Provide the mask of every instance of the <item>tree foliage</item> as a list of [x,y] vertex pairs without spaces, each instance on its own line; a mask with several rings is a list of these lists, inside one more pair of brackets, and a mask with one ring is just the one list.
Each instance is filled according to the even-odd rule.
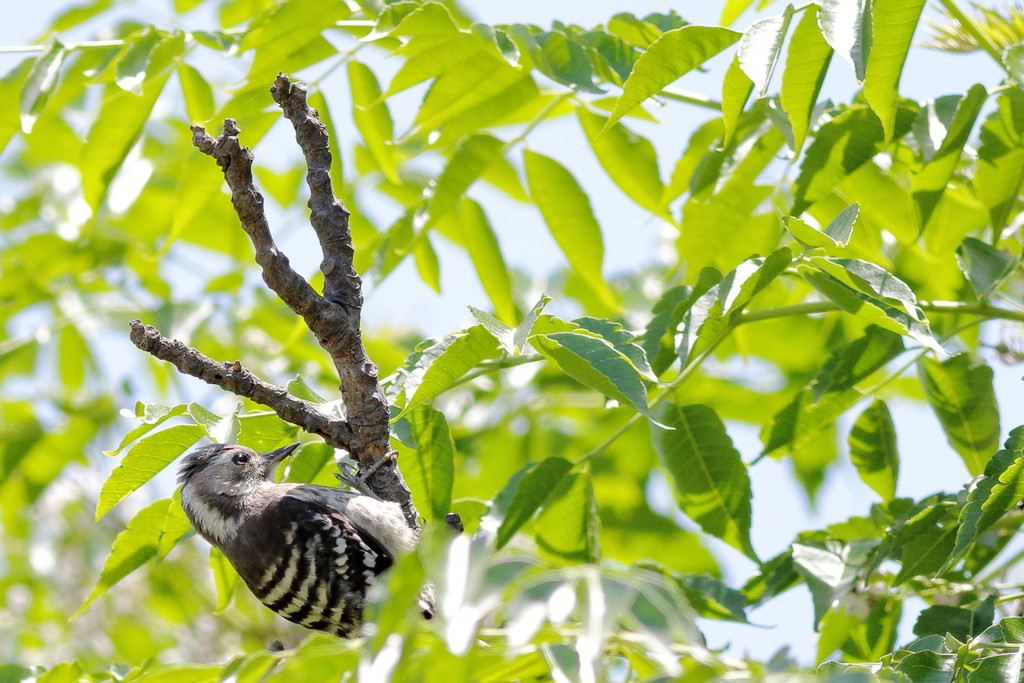
[[[175,0],[158,21],[132,4],[93,0],[64,10],[0,81],[0,174],[11,193],[0,199],[0,522],[0,652],[5,680],[292,680],[475,680],[636,681],[826,677],[920,681],[1019,680],[1024,627],[1014,605],[1024,479],[1024,435],[1013,405],[998,405],[993,369],[1019,360],[1024,304],[1020,282],[1024,132],[1024,62],[1019,8],[971,10],[947,0],[938,19],[919,0],[825,1],[798,6],[726,0],[719,26],[694,24],[673,10],[641,17],[624,11],[597,26],[480,23],[453,1]],[[193,382],[128,344],[129,320],[140,317],[214,358],[237,360],[335,419],[343,414],[334,367],[305,327],[263,287],[215,164],[191,146],[187,126],[235,120],[254,156],[272,228],[315,291],[324,287],[312,235],[285,226],[304,221],[303,160],[284,149],[268,88],[280,71],[309,82],[310,101],[330,130],[334,189],[350,210],[356,266],[372,290],[414,303],[441,289],[470,307],[463,330],[365,326],[364,338],[391,406],[393,444],[424,522],[422,550],[402,560],[372,595],[365,638],[349,642],[293,630],[250,598],[223,557],[194,540],[169,477],[172,461],[202,439],[271,449],[299,438],[306,443],[283,477],[330,484],[339,452],[260,405]],[[855,472],[862,480],[859,513],[771,548],[756,534],[782,500],[751,500],[768,458],[786,459],[811,502],[831,471]],[[790,590],[805,592],[817,633],[816,660],[734,658],[710,648],[702,632],[709,620],[757,624],[755,610]],[[984,50],[994,75],[965,91],[906,98],[900,80],[920,30],[930,20],[936,48]],[[963,488],[911,499],[900,477],[911,429],[890,407],[914,402],[931,408],[950,449],[929,454],[937,468],[961,468]],[[661,245],[628,269],[610,270],[609,245]],[[852,72],[861,90],[841,100],[823,90],[829,73]],[[415,616],[424,581],[438,589],[438,618],[430,624]],[[597,210],[611,194],[644,222],[634,227]],[[718,77],[720,91],[681,90],[701,69]],[[683,109],[702,115],[687,132],[658,121]],[[467,532],[453,539],[440,524],[450,509],[461,514]],[[569,130],[587,140],[582,165],[562,141]],[[548,274],[527,267],[552,252],[560,265]],[[742,556],[754,562],[746,577],[722,572]],[[753,428],[761,432],[760,449],[734,437]],[[448,270],[472,271],[453,292]],[[277,637],[290,649],[264,650]]]

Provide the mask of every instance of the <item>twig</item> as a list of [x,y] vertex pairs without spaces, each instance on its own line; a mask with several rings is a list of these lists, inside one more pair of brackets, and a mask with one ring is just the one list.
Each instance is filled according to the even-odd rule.
[[300,427],[310,433],[321,435],[329,445],[347,450],[351,448],[352,433],[346,421],[321,412],[311,404],[290,394],[285,388],[265,382],[243,367],[240,362],[218,362],[177,340],[164,337],[156,327],[132,320],[130,339],[140,349],[175,366],[183,374],[190,375],[272,409],[284,420]]
[[270,92],[296,129],[296,139],[304,154],[308,169],[310,220],[324,254],[321,269],[326,279],[323,296],[290,266],[288,258],[276,247],[264,209],[264,201],[252,178],[253,153],[239,143],[240,128],[234,119],[225,119],[223,135],[215,139],[201,126],[192,126],[194,146],[214,159],[223,171],[242,228],[250,238],[265,282],[289,308],[301,316],[322,347],[330,354],[339,375],[347,422],[321,414],[283,389],[262,381],[236,364],[220,364],[174,340],[163,338],[156,329],[133,322],[132,340],[143,350],[172,363],[182,371],[271,407],[285,420],[324,437],[328,444],[347,450],[358,462],[366,483],[380,498],[400,503],[412,528],[418,528],[418,515],[389,443],[389,407],[378,380],[378,370],[367,354],[361,338],[360,322],[362,303],[361,280],[353,267],[353,248],[346,207],[334,196],[329,171],[331,160],[327,130],[315,111],[306,104],[306,85],[292,82],[280,73]]

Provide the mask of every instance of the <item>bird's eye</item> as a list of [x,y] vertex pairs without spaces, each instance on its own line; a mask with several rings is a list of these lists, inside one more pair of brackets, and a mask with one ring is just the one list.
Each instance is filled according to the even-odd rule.
[[247,463],[249,459],[247,455],[241,453],[235,454],[232,458],[232,462],[237,465],[243,465]]

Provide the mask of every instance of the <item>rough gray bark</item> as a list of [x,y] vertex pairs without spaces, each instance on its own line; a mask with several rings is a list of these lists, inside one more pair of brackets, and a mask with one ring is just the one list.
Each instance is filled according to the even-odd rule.
[[[308,172],[310,219],[324,255],[320,266],[325,278],[324,294],[317,293],[304,278],[290,267],[288,258],[276,247],[263,207],[263,198],[254,183],[252,173],[253,153],[239,143],[240,129],[234,119],[225,119],[223,135],[215,139],[201,126],[192,126],[194,146],[215,159],[223,171],[237,215],[255,250],[255,261],[261,267],[264,281],[304,322],[331,357],[338,372],[347,421],[326,416],[281,388],[263,382],[237,366],[244,377],[222,372],[232,365],[218,363],[175,341],[162,337],[154,327],[133,324],[132,340],[141,349],[175,364],[178,369],[273,408],[283,419],[322,436],[328,444],[347,450],[358,462],[367,486],[381,498],[400,503],[411,526],[418,529],[418,515],[389,443],[389,408],[378,378],[378,370],[367,354],[361,338],[360,322],[362,303],[361,279],[353,266],[354,251],[348,222],[349,212],[334,195],[329,172],[331,160],[328,132],[315,110],[306,104],[306,85],[292,82],[285,74],[279,74],[270,92],[296,130],[296,139],[305,156]],[[232,379],[215,379],[219,372]]]

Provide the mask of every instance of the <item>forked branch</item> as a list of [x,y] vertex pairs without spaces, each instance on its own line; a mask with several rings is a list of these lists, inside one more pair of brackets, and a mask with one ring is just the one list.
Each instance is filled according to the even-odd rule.
[[[315,110],[307,105],[305,84],[292,82],[285,74],[279,74],[270,92],[293,126],[308,167],[310,221],[324,254],[320,267],[326,281],[322,295],[290,266],[288,258],[276,247],[264,209],[263,197],[253,182],[252,167],[254,155],[239,143],[240,128],[234,119],[225,119],[223,135],[215,139],[201,126],[192,126],[194,146],[215,159],[223,171],[242,228],[250,238],[266,284],[303,320],[333,361],[339,376],[347,421],[320,414],[325,419],[336,421],[326,426],[307,411],[294,409],[302,402],[283,389],[263,382],[244,369],[246,381],[213,381],[224,388],[273,408],[283,419],[324,437],[328,444],[348,450],[367,475],[365,483],[380,497],[401,504],[411,525],[418,526],[418,516],[389,444],[389,410],[374,363],[369,359],[361,338],[362,281],[353,266],[354,251],[349,226],[349,212],[334,194],[329,171],[331,160],[328,131]],[[203,358],[217,368],[227,367],[173,340],[162,337],[155,328],[133,324],[132,338],[136,345],[159,358]],[[206,368],[200,375],[174,363],[181,370],[210,382],[210,366],[198,361],[187,367]],[[260,388],[257,396],[239,390],[242,385]]]

